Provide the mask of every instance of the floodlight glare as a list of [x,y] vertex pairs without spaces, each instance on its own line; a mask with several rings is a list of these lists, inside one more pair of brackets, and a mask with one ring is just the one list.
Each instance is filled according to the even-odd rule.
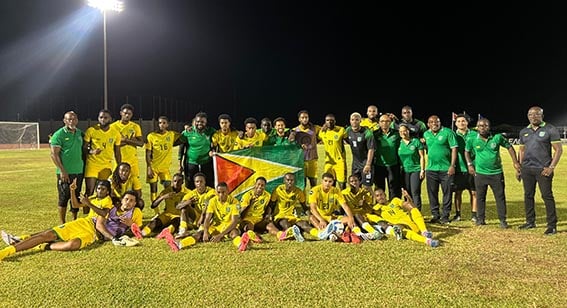
[[124,6],[122,1],[112,0],[88,0],[88,5],[92,7],[96,8],[102,11],[113,11],[120,12],[123,10]]

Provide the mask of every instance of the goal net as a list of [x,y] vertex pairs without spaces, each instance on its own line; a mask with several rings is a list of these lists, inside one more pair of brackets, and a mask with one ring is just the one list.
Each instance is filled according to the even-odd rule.
[[39,123],[35,122],[0,122],[0,149],[40,149],[39,136]]

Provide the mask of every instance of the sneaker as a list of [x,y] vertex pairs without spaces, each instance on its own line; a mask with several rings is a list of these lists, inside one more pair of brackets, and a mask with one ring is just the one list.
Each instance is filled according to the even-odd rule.
[[180,250],[180,246],[178,242],[176,241],[171,233],[168,228],[166,228],[159,234],[162,235],[162,233],[168,245],[173,252],[176,252]]
[[401,227],[397,225],[394,225],[393,228],[396,239],[397,240],[401,240],[403,239],[403,235]]
[[544,231],[544,235],[553,235],[557,233],[557,231],[555,227],[549,227]]
[[341,238],[342,242],[349,243],[351,242],[351,232],[345,230],[341,236]]
[[425,230],[427,231],[423,231],[422,234],[424,237],[428,238],[432,238],[433,235],[431,231]]
[[503,229],[508,229],[509,227],[506,221],[501,221],[500,224],[500,228]]
[[471,218],[471,222],[476,223],[477,221],[477,217],[476,216],[472,216]]
[[438,240],[432,239],[428,239],[428,241],[426,242],[428,246],[432,247],[433,248],[438,247],[440,244]]
[[250,239],[250,237],[248,233],[245,233],[241,238],[240,244],[238,246],[238,251],[243,252],[246,250],[247,250]]
[[356,234],[363,240],[379,240],[383,238],[384,236],[384,234],[377,231],[370,233],[364,233]]
[[519,225],[519,229],[524,230],[529,229],[536,228],[536,225],[533,223],[526,223],[524,224],[520,226]]
[[361,242],[361,238],[355,233],[350,233],[350,239],[353,244],[360,244]]
[[279,237],[278,238],[279,241],[283,241],[287,239],[287,229],[286,231],[282,231]]
[[304,237],[302,236],[300,228],[296,225],[293,225],[292,228],[293,236],[297,242],[304,242]]
[[445,218],[441,218],[443,219],[440,219],[438,223],[442,225],[449,225],[450,223],[451,222],[447,219]]
[[452,219],[451,221],[453,222],[457,222],[461,220],[461,216],[459,215],[455,215]]
[[131,230],[131,231],[136,238],[137,239],[142,239],[143,237],[143,236],[139,227],[136,223],[133,223],[130,228]]
[[330,223],[329,223],[323,231],[318,234],[319,239],[322,240],[326,239],[335,231],[334,224]]
[[156,239],[162,239],[166,238],[167,234],[171,235],[171,233],[168,227],[164,228],[156,237]]
[[2,240],[8,245],[12,245],[17,243],[21,241],[22,240],[18,237],[8,233],[3,230],[2,229],[1,234]]

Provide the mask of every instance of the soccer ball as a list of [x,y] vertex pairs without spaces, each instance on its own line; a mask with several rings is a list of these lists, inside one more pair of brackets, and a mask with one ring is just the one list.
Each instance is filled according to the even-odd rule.
[[332,230],[333,230],[332,232],[339,236],[343,234],[345,227],[343,223],[341,221],[337,220],[332,220],[328,223],[332,225],[333,225]]

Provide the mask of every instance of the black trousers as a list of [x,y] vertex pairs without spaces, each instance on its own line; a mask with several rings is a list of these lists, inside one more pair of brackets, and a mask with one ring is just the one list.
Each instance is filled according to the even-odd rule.
[[505,181],[503,173],[494,175],[483,175],[476,173],[475,182],[477,197],[477,223],[481,222],[485,222],[486,198],[488,187],[491,188],[495,199],[498,217],[501,222],[506,221],[506,212],[507,214],[505,191]]
[[547,223],[547,227],[555,228],[557,224],[556,206],[552,190],[552,186],[553,174],[548,177],[541,175],[543,168],[534,168],[522,167],[521,174],[524,190],[524,203],[525,207],[526,223],[535,224],[536,217],[535,208],[535,202],[534,198],[536,189],[536,182],[539,187],[540,192],[546,208]]
[[[431,213],[434,219],[438,219],[449,220],[452,204],[452,197],[451,184],[453,180],[453,176],[449,176],[446,171],[426,171],[426,186],[430,205]],[[443,194],[442,201],[442,215],[440,215],[439,202],[439,188],[440,186]]]

